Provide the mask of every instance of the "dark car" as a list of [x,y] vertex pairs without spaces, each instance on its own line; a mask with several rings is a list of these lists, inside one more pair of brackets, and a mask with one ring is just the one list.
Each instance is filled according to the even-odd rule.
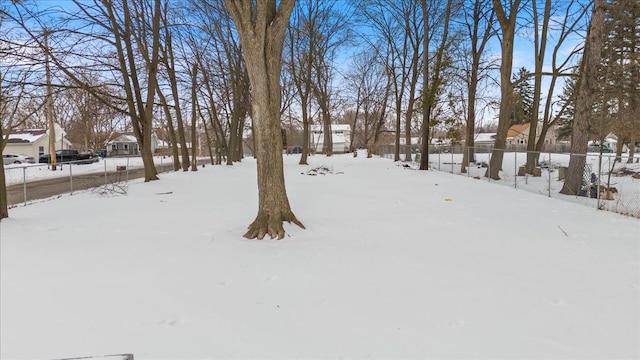
[[[591,144],[593,145],[589,145],[587,149],[587,152],[594,153],[600,153],[601,151],[601,146],[598,144]],[[613,151],[607,145],[603,145],[602,148],[602,153],[612,153]]]
[[[74,149],[60,149],[55,152],[56,163],[64,163],[68,162],[70,163],[87,164],[99,161],[99,157],[95,157],[90,153],[81,153]],[[51,158],[50,154],[42,154],[39,159],[39,163],[51,163]]]

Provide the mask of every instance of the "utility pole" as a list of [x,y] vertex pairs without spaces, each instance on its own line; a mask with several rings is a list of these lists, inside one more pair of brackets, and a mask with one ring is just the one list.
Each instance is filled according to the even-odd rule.
[[44,33],[45,70],[46,74],[46,96],[45,115],[47,119],[49,130],[49,161],[51,165],[51,170],[56,170],[56,153],[55,144],[56,138],[55,125],[53,113],[52,93],[51,80],[50,59],[48,41],[49,30],[45,30]]

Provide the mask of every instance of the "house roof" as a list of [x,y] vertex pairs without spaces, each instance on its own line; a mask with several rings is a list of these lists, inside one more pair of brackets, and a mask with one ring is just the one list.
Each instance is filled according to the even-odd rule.
[[8,135],[7,143],[33,143],[46,136],[47,131],[43,129],[32,129],[28,130],[16,130]]
[[[351,129],[349,124],[331,124],[331,130],[334,131],[350,131]],[[323,130],[323,126],[321,125],[315,125],[311,127],[311,131],[318,131],[322,132]]]
[[507,138],[514,138],[522,134],[528,134],[528,131],[530,127],[530,123],[526,123],[524,124],[517,124],[510,127],[507,134]]
[[476,133],[474,137],[474,143],[490,142],[494,142],[497,134],[495,133]]
[[137,139],[136,138],[133,134],[125,133],[123,134],[113,134],[113,138],[109,140],[106,141],[105,144],[124,143],[137,143]]

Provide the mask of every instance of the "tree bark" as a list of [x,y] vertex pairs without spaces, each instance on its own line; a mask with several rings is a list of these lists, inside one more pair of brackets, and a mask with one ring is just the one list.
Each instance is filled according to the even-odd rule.
[[581,66],[580,77],[577,87],[577,91],[574,120],[572,127],[571,154],[565,181],[560,193],[568,195],[577,195],[582,186],[584,168],[586,161],[586,154],[588,139],[588,131],[591,111],[594,103],[597,86],[598,70],[603,41],[605,0],[594,0],[593,13],[590,22]]
[[159,88],[157,90],[161,104],[167,120],[167,126],[169,134],[170,144],[171,148],[174,171],[177,171],[181,169],[179,154],[178,149],[178,141],[173,123],[171,112],[167,103],[166,98]]
[[193,64],[192,71],[192,81],[191,98],[192,114],[191,125],[191,146],[192,150],[191,155],[191,171],[197,171],[197,162],[196,153],[198,145],[198,141],[196,129],[197,121],[197,109],[198,105],[197,98],[197,77],[198,69],[197,64]]
[[[0,220],[8,217],[8,202],[6,188],[6,183],[5,170],[3,166],[0,172]],[[3,126],[0,126],[0,154],[4,152],[5,143],[3,131]],[[2,96],[0,96],[0,104],[2,101]]]
[[[534,31],[535,72],[534,79],[534,90],[533,109],[531,118],[528,138],[527,143],[527,160],[525,170],[527,173],[532,174],[534,169],[538,162],[539,154],[535,152],[536,148],[536,137],[538,130],[538,112],[541,102],[542,74],[545,57],[548,34],[549,23],[551,18],[551,0],[545,0],[544,11],[542,25],[542,32]],[[539,16],[537,10],[537,0],[532,1],[533,8],[534,28],[539,28]]]
[[57,160],[55,144],[56,138],[55,124],[53,106],[52,91],[51,76],[50,63],[49,59],[50,55],[48,43],[48,31],[45,29],[44,38],[44,42],[46,82],[46,100],[45,110],[49,131],[49,161],[51,170],[55,172]]
[[251,239],[263,239],[267,234],[272,238],[283,239],[285,234],[283,221],[292,222],[303,228],[303,224],[297,219],[291,210],[285,188],[282,151],[282,137],[280,125],[280,114],[281,96],[280,81],[283,44],[286,27],[296,0],[280,0],[278,7],[275,0],[259,0],[249,2],[242,0],[225,0],[234,21],[241,40],[252,91],[252,117],[254,126],[255,154],[257,159],[258,203],[258,213],[254,222],[250,224],[245,237]]
[[511,78],[515,32],[515,28],[517,23],[517,15],[520,4],[520,0],[515,0],[510,6],[509,11],[509,15],[507,15],[500,0],[493,0],[494,10],[502,31],[500,76],[501,80],[501,99],[499,111],[499,122],[489,167],[485,176],[496,180],[500,180],[499,173],[502,168],[506,138],[510,122],[510,117],[512,113],[513,103],[513,85]]
[[[166,45],[163,49],[164,53],[162,60],[166,68],[170,84],[174,105],[178,134],[177,140],[180,145],[180,150],[182,159],[181,164],[183,171],[188,171],[189,167],[189,152],[186,143],[186,137],[183,120],[176,74],[175,69],[175,60],[172,43],[172,37],[169,31],[168,23],[165,23],[165,29]],[[193,139],[192,141],[192,148],[193,146]],[[178,143],[175,144],[177,148]]]

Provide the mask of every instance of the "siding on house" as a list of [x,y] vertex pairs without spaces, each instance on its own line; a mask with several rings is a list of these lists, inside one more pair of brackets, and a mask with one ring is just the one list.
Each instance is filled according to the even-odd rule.
[[[31,156],[37,159],[40,155],[49,154],[49,132],[45,129],[28,129],[24,130],[16,130],[8,135],[7,142],[3,153],[7,154],[12,153],[17,153]],[[71,143],[66,138],[66,132],[56,123],[54,127],[56,136],[55,147],[56,150],[63,149],[68,149],[71,147]]]
[[517,124],[510,127],[507,133],[507,137],[506,142],[507,145],[526,145],[528,141],[530,126],[530,124]]
[[[105,141],[106,150],[108,156],[138,156],[141,154],[139,145],[138,145],[136,137],[131,133],[113,133],[110,140]],[[152,135],[151,150],[154,154],[157,147],[158,148],[160,142],[156,136]]]
[[[343,124],[335,124],[331,125],[333,152],[336,153],[350,152],[350,137],[351,129],[349,125]],[[323,126],[316,126],[311,127],[310,138],[310,145],[311,151],[318,153],[322,153],[324,142]]]

